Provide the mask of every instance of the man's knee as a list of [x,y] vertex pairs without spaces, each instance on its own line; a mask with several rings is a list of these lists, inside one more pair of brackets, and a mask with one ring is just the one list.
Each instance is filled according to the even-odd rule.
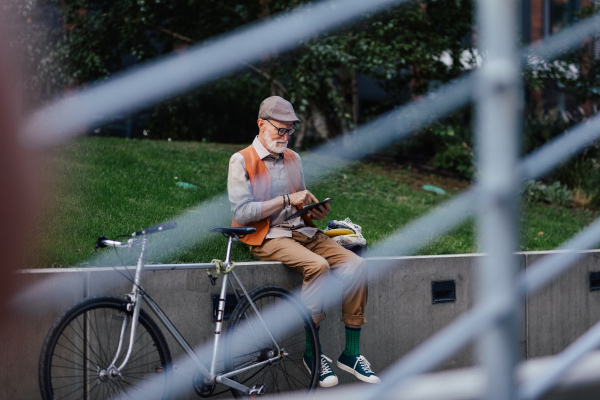
[[329,274],[330,267],[326,260],[323,259],[312,263],[304,267],[302,272],[305,280],[313,280],[321,276],[325,276],[325,275]]
[[339,278],[347,285],[351,285],[355,282],[365,282],[367,278],[366,260],[364,258],[354,255],[353,257],[349,257],[344,263],[340,264],[339,268],[335,268],[334,274]]
[[366,267],[366,260],[363,258],[353,253],[342,263],[344,264],[348,270],[356,271],[354,272],[359,273],[365,271]]

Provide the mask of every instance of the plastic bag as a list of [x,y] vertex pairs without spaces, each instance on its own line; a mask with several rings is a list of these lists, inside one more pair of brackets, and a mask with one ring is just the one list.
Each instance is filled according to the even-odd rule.
[[349,246],[353,246],[357,245],[362,247],[366,246],[366,241],[362,235],[362,230],[361,226],[354,223],[349,219],[351,218],[347,218],[342,221],[332,220],[334,221],[329,221],[327,228],[325,232],[336,229],[340,229],[343,228],[352,230],[355,233],[351,234],[343,234],[335,236],[331,238],[344,247]]

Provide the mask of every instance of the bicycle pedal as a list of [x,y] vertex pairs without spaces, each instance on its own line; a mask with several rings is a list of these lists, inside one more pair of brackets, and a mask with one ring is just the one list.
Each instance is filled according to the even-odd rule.
[[256,386],[256,385],[249,389],[248,396],[251,398],[256,398],[266,394],[268,387],[264,385]]

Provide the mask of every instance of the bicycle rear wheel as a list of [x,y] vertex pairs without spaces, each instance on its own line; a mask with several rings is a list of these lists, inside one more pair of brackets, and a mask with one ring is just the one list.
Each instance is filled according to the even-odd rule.
[[[274,361],[238,374],[234,377],[237,381],[249,387],[266,385],[268,394],[275,395],[285,392],[302,391],[307,392],[314,388],[318,381],[318,337],[311,317],[304,305],[287,290],[277,286],[261,286],[248,293],[266,323],[263,325],[247,298],[243,297],[234,310],[226,331],[228,344],[225,350],[225,367],[229,372],[275,357]],[[303,359],[306,346],[311,346],[313,356],[307,362],[313,372],[309,371]],[[245,397],[245,393],[231,389],[235,398]],[[265,325],[279,347],[279,351],[268,332]]]
[[127,319],[129,324],[120,357],[115,364],[119,366],[127,352],[130,335],[131,312],[127,312],[125,300],[116,297],[100,296],[82,300],[68,309],[54,322],[45,339],[40,356],[39,365],[39,384],[43,400],[84,399],[125,399],[129,398],[160,399],[168,399],[168,385],[171,356],[164,337],[155,323],[145,311],[141,310],[135,339],[131,357],[119,376],[110,376],[106,371],[115,356],[123,323]]

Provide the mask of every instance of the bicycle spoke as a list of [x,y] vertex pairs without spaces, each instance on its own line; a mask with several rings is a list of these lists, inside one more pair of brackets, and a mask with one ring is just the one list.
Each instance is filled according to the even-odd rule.
[[[226,368],[230,371],[265,360],[266,355],[270,352],[277,354],[277,347],[287,354],[245,374],[238,374],[237,379],[248,387],[264,385],[270,388],[267,394],[275,394],[298,391],[302,392],[309,390],[317,384],[317,374],[306,373],[303,360],[306,337],[305,328],[311,329],[311,339],[316,345],[318,341],[310,316],[300,302],[292,298],[291,294],[284,289],[272,285],[253,290],[249,295],[262,315],[264,322],[252,317],[256,314],[246,298],[242,299],[233,313],[229,328],[230,332],[229,345],[226,349]],[[298,323],[292,331],[284,331],[281,327],[281,316],[290,321]],[[234,397],[243,397],[244,393],[232,390]],[[276,340],[276,346],[271,340]]]
[[121,398],[128,391],[142,394],[146,397],[162,394],[154,388],[150,391],[146,389],[147,382],[160,371],[165,398],[168,376],[167,366],[170,362],[170,355],[164,339],[159,329],[142,310],[130,358],[121,373],[121,377],[111,377],[108,374],[102,382],[98,374],[99,370],[106,370],[115,356],[123,324],[127,323],[122,351],[124,356],[129,349],[128,340],[131,325],[124,317],[126,304],[124,300],[107,296],[99,296],[95,298],[85,299],[75,305],[57,320],[52,329],[59,330],[54,334],[49,333],[43,346],[42,353],[46,355],[40,358],[40,387],[43,399],[48,400],[53,399],[60,400],[88,398],[105,400]]

